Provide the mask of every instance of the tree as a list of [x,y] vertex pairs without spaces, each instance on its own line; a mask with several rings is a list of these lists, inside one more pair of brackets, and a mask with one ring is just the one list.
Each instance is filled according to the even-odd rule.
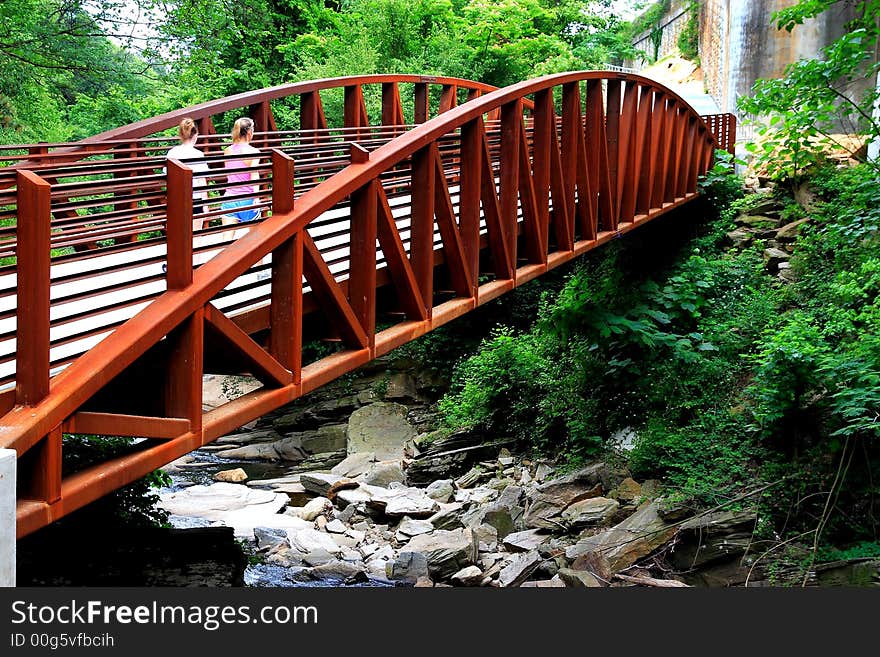
[[[776,80],[759,80],[754,87],[752,96],[740,100],[739,108],[764,123],[758,133],[767,138],[760,147],[753,145],[759,161],[766,165],[770,174],[779,179],[795,179],[822,159],[822,147],[830,143],[846,148],[831,136],[842,129],[863,134],[870,141],[880,137],[880,124],[872,115],[878,96],[874,81],[879,69],[877,55],[880,0],[859,0],[860,17],[848,25],[847,33],[822,50],[821,58],[798,61],[788,66],[783,78]],[[807,19],[816,17],[837,3],[832,0],[804,0],[796,5],[773,14],[777,28],[790,31]]]

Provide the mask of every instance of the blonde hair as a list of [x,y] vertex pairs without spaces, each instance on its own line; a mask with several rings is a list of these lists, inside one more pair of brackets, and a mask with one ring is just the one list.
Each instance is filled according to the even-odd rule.
[[199,134],[198,128],[193,119],[187,117],[182,119],[178,127],[178,134],[181,141],[188,141]]
[[252,119],[247,117],[243,117],[236,120],[232,129],[232,133],[231,134],[233,141],[238,141],[247,135],[248,133],[253,131],[254,127],[254,123]]

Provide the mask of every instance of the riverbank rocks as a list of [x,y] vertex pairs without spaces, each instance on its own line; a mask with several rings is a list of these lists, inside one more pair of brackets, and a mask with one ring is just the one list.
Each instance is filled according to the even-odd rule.
[[201,518],[233,527],[236,537],[254,540],[254,527],[280,528],[302,527],[303,520],[280,514],[288,499],[286,495],[269,491],[255,489],[239,484],[220,482],[209,486],[195,485],[179,491],[160,494],[159,506],[172,515]]
[[300,473],[300,484],[308,491],[316,495],[323,496],[327,496],[332,486],[337,483],[346,479],[332,474],[316,472]]
[[376,457],[374,453],[370,452],[358,452],[347,456],[344,460],[331,468],[330,473],[337,476],[351,478],[355,478],[366,473],[376,461]]
[[550,534],[538,529],[531,529],[523,531],[509,534],[503,539],[503,545],[510,550],[515,552],[530,551],[536,549],[550,538]]
[[226,450],[222,454],[222,458],[234,460],[297,461],[302,461],[307,455],[300,448],[298,439],[286,438],[270,443],[256,443]]
[[529,577],[538,567],[542,561],[540,554],[535,550],[518,554],[513,556],[501,570],[498,577],[498,582],[501,587],[517,587],[526,581]]
[[574,503],[565,508],[561,515],[564,523],[571,529],[582,529],[593,525],[597,525],[614,516],[620,506],[617,500],[600,497],[595,497],[582,500]]
[[418,552],[425,555],[430,575],[435,581],[447,579],[455,573],[468,566],[475,565],[478,553],[478,547],[476,537],[470,528],[451,530],[437,530],[433,532],[413,537],[406,546],[407,552]]
[[524,518],[526,526],[533,528],[554,529],[565,528],[565,523],[561,515],[568,507],[576,502],[594,497],[599,497],[605,489],[603,482],[612,483],[612,476],[607,465],[603,462],[581,469],[566,476],[551,480],[539,486],[529,505]]
[[659,503],[656,501],[645,504],[633,515],[609,530],[583,539],[565,551],[565,555],[568,559],[573,560],[588,553],[595,553],[605,559],[611,572],[615,573],[634,564],[638,560],[646,556],[668,541],[677,532],[677,526],[666,522],[659,515],[657,511]]
[[454,489],[452,479],[445,479],[432,482],[425,490],[426,495],[434,499],[440,503],[448,503],[455,493]]
[[[406,469],[407,481],[410,485],[425,485],[437,480],[454,479],[463,475],[476,463],[494,458],[498,453],[500,448],[506,445],[511,441],[488,440],[484,434],[468,429],[462,429],[451,433],[436,431],[415,441],[415,445],[418,453]],[[459,487],[467,487],[469,483],[459,483]]]
[[388,561],[385,566],[387,578],[392,581],[406,581],[414,584],[420,580],[429,577],[428,561],[426,555],[420,552],[406,551],[402,551],[397,558],[392,561]]
[[407,420],[407,408],[400,404],[389,402],[376,402],[359,408],[351,414],[347,427],[347,448],[349,453],[366,452],[373,453],[378,460],[392,460],[400,457],[404,444],[418,435],[415,429]]
[[212,478],[216,481],[220,482],[239,483],[246,481],[249,477],[242,468],[238,468],[234,469],[220,471],[214,474]]
[[388,461],[380,461],[372,464],[369,469],[358,477],[359,480],[371,485],[383,487],[387,487],[392,483],[404,483],[405,476],[401,467],[400,460],[392,460]]

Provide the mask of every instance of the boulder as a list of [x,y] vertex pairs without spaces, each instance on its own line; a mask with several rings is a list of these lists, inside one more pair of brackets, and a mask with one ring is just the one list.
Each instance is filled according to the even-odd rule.
[[305,459],[307,454],[301,447],[299,436],[291,436],[272,442],[264,442],[251,444],[217,453],[220,458],[234,460],[258,460],[299,462]]
[[464,568],[453,574],[450,579],[456,584],[463,586],[475,586],[479,585],[483,578],[483,574],[479,567],[475,565],[471,565]]
[[750,215],[739,215],[734,219],[734,223],[739,225],[757,229],[775,228],[779,223],[777,218],[759,214],[752,214]]
[[240,483],[247,480],[248,476],[242,468],[236,468],[234,469],[219,471],[213,475],[213,480],[219,482]]
[[523,495],[524,490],[521,486],[513,485],[508,485],[503,488],[498,498],[497,503],[510,507],[514,507],[520,505]]
[[799,234],[802,226],[810,221],[810,217],[806,217],[787,224],[778,229],[775,234],[775,239],[782,242],[787,242],[794,241]]
[[523,531],[508,534],[503,540],[503,545],[510,550],[516,552],[523,552],[535,550],[549,539],[549,535],[538,529],[531,529]]
[[426,518],[431,516],[439,510],[439,504],[434,500],[425,495],[423,491],[415,489],[405,489],[402,494],[395,495],[388,500],[384,508],[384,513],[389,516],[394,517],[410,516],[416,518]]
[[780,263],[788,261],[790,258],[790,254],[780,249],[770,247],[772,248],[765,249],[763,254],[764,264],[767,269],[772,272],[777,271]]
[[398,526],[397,531],[408,537],[418,536],[416,535],[425,534],[434,531],[435,527],[430,521],[413,519],[409,517],[404,517]]
[[341,581],[352,579],[365,572],[365,566],[361,563],[335,559],[331,559],[330,561],[312,568],[308,573],[315,579]]
[[534,479],[539,482],[544,482],[555,470],[549,465],[545,463],[540,463],[536,466]]
[[588,571],[601,582],[607,583],[611,581],[612,573],[608,561],[602,555],[592,552],[588,552],[575,559],[571,564],[569,569],[581,571]]
[[330,472],[335,475],[348,478],[354,478],[367,472],[376,460],[374,453],[368,452],[358,452],[347,456],[343,461],[331,468]]
[[287,535],[285,530],[277,528],[255,527],[254,534],[258,550],[263,551],[269,551],[283,545],[287,545]]
[[447,579],[453,574],[465,567],[475,564],[478,554],[478,547],[476,537],[469,528],[451,530],[437,530],[433,532],[416,536],[411,539],[407,546],[407,551],[414,552],[419,552],[425,555],[431,577],[435,580]]
[[454,479],[464,474],[476,463],[492,459],[497,455],[499,448],[511,441],[489,441],[483,433],[469,429],[461,429],[443,437],[435,437],[429,442],[418,445],[420,452],[406,468],[407,482],[413,485],[424,485],[439,479]]
[[607,560],[610,572],[615,573],[634,564],[638,560],[648,555],[669,540],[677,530],[677,526],[665,522],[658,513],[659,500],[642,505],[637,512],[611,529],[584,539],[566,549],[565,556],[572,561],[587,553],[595,553]]
[[479,552],[494,550],[497,548],[498,535],[497,530],[492,526],[487,524],[483,524],[473,529],[477,539]]
[[701,515],[687,521],[680,526],[675,548],[670,553],[670,560],[677,569],[691,570],[740,557],[754,544],[753,536],[757,518],[755,512],[741,511],[721,511]]
[[581,529],[593,525],[599,524],[613,517],[620,505],[616,500],[603,497],[595,497],[573,503],[564,510],[561,515],[568,527],[572,529]]
[[436,529],[453,529],[463,527],[462,517],[464,513],[464,505],[460,503],[450,503],[441,505],[440,510],[428,519]]
[[506,506],[502,505],[496,503],[485,507],[478,507],[468,512],[462,518],[463,525],[473,528],[485,524],[489,525],[495,528],[498,538],[502,539],[509,534],[514,531],[514,523],[510,509]]
[[428,577],[429,572],[427,556],[421,552],[403,551],[392,561],[387,562],[385,568],[385,573],[388,579],[392,581],[403,581],[415,583],[420,579]]
[[305,432],[297,435],[299,439],[301,450],[309,454],[316,454],[346,450],[346,424],[332,424],[330,425],[322,425],[312,432]]
[[346,526],[342,521],[338,519],[333,519],[326,525],[325,529],[328,533],[341,534],[345,534],[349,530]]
[[599,580],[588,571],[567,569],[560,569],[557,574],[566,587],[589,588],[596,588],[604,586]]
[[610,496],[623,503],[635,501],[642,496],[642,488],[640,484],[630,477],[627,477],[611,492]]
[[316,497],[309,501],[306,505],[302,507],[298,514],[303,520],[311,521],[316,519],[321,514],[332,509],[332,502],[328,499],[324,497]]
[[182,490],[160,495],[159,506],[172,515],[203,518],[233,527],[236,537],[252,539],[254,527],[276,527],[301,526],[302,521],[278,513],[287,503],[287,495],[261,490],[256,490],[240,484],[220,482],[209,485],[195,485]]
[[288,531],[288,539],[292,547],[305,554],[307,554],[315,550],[322,549],[333,555],[342,553],[342,549],[333,539],[329,534],[321,532],[312,528],[306,528],[294,531]]
[[388,461],[402,456],[404,444],[416,436],[416,431],[406,419],[407,408],[399,404],[384,402],[376,402],[355,410],[349,419],[347,429],[348,453],[367,452],[374,453],[377,459]]
[[322,547],[316,547],[302,555],[302,562],[309,566],[319,566],[330,563],[335,560],[334,554]]
[[336,475],[316,472],[308,472],[300,474],[300,483],[306,490],[317,495],[326,496],[333,485],[344,478]]
[[725,234],[725,242],[730,246],[737,248],[743,248],[748,246],[753,242],[754,234],[748,230],[743,228],[739,228]]
[[498,577],[499,586],[510,588],[519,586],[526,581],[542,562],[542,558],[536,550],[517,554],[513,556],[501,570]]
[[579,470],[566,476],[552,480],[540,485],[526,512],[524,519],[527,526],[533,528],[558,529],[564,525],[559,518],[560,514],[573,503],[586,499],[600,496],[604,489],[603,480],[610,482],[608,468],[603,462]]
[[392,483],[405,483],[405,477],[399,460],[394,460],[390,461],[382,461],[374,463],[367,472],[358,478],[365,483],[372,485],[383,487],[387,487]]
[[452,479],[444,479],[432,482],[425,490],[426,495],[434,499],[440,503],[448,503],[454,494],[454,489]]
[[484,504],[492,500],[498,496],[498,492],[490,487],[476,487],[468,491],[469,497],[469,501],[478,504]]

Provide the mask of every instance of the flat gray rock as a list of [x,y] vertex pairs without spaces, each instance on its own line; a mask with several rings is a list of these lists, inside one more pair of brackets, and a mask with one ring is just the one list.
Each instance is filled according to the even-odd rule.
[[396,403],[376,402],[362,407],[353,412],[349,419],[347,430],[348,453],[367,452],[374,453],[378,460],[391,460],[402,457],[404,445],[417,435],[416,429],[406,420],[407,407]]
[[331,474],[314,472],[300,473],[300,483],[306,490],[317,495],[326,496],[332,485],[340,481],[343,477]]
[[537,551],[530,551],[514,555],[505,566],[501,569],[498,579],[500,586],[510,588],[519,586],[526,581],[542,562],[542,558]]
[[376,460],[375,454],[371,452],[359,452],[348,455],[343,461],[331,468],[330,473],[342,477],[354,478],[367,472]]
[[533,529],[509,534],[503,539],[503,545],[512,551],[521,552],[534,550],[550,538],[548,534],[536,529]]
[[428,534],[424,534],[413,537],[408,544],[406,549],[410,552],[419,552],[425,555],[431,577],[436,581],[446,579],[466,566],[475,565],[478,553],[476,537],[469,528],[454,530],[438,530]]

